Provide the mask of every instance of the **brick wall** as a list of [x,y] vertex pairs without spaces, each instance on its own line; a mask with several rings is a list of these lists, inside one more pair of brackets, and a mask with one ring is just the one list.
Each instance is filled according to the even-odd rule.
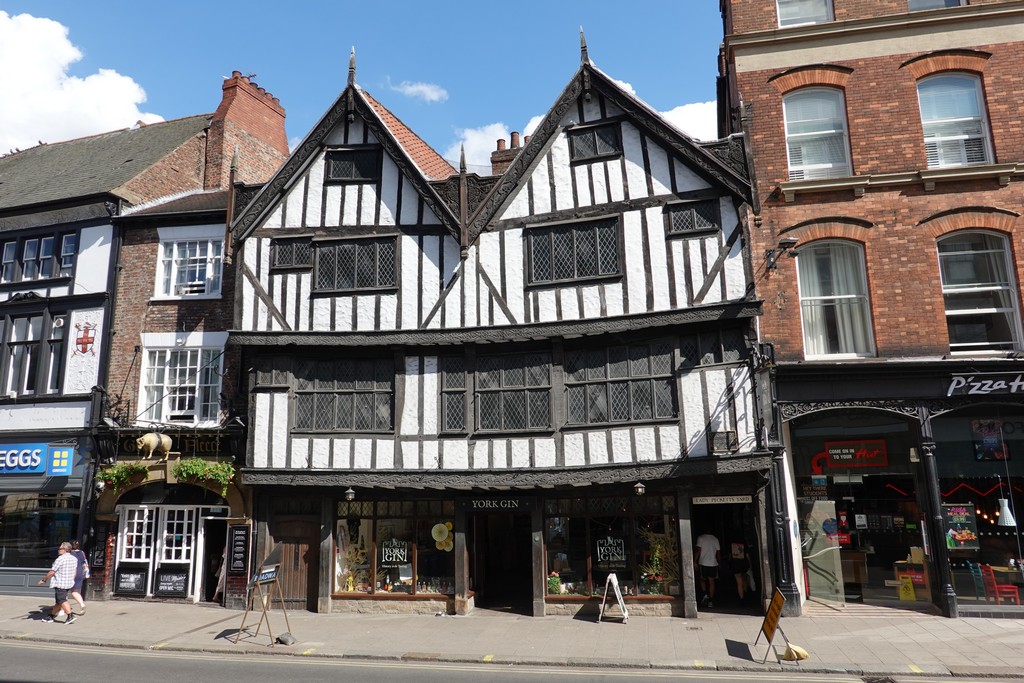
[[[778,25],[777,0],[721,0],[723,11],[732,11],[732,31],[737,34],[776,29]],[[906,13],[908,6],[907,0],[833,0],[832,4],[835,21],[865,19],[877,16]],[[969,0],[968,5],[974,5],[1006,2],[1009,0]]]
[[[878,357],[941,356],[949,350],[935,238],[959,229],[982,228],[1009,235],[1018,283],[1024,283],[1024,220],[1020,216],[1024,177],[1008,175],[1010,182],[1003,187],[998,177],[937,183],[930,192],[921,181],[897,184],[881,182],[880,174],[915,173],[927,168],[916,88],[918,78],[947,68],[980,69],[996,164],[1019,164],[1024,157],[1024,118],[1019,107],[1024,98],[1024,78],[1020,68],[1024,54],[1023,43],[976,46],[974,53],[954,58],[933,58],[918,54],[902,54],[780,71],[745,72],[736,75],[738,93],[750,108],[747,129],[754,160],[754,175],[762,212],[751,224],[751,250],[758,294],[765,302],[762,330],[764,338],[776,344],[778,360],[800,360],[804,358],[796,265],[799,259],[781,258],[775,271],[765,270],[764,251],[776,245],[781,236],[798,238],[800,246],[822,238],[842,238],[864,243],[875,341]],[[859,198],[852,189],[798,194],[788,203],[779,186],[789,178],[782,103],[783,94],[794,88],[817,85],[841,88],[845,95],[853,175],[872,178],[872,183]],[[884,1],[836,2],[850,13],[893,3]],[[732,7],[774,4],[732,0]]]

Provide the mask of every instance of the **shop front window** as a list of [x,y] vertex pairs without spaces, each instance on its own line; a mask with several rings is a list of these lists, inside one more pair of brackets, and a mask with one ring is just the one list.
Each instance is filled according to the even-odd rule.
[[926,602],[931,599],[920,491],[915,483],[912,461],[917,442],[916,431],[910,422],[879,411],[852,411],[816,413],[794,421],[791,427],[800,529],[800,548],[805,586],[809,599],[841,603],[851,601],[882,605],[893,601]]
[[641,498],[617,497],[582,499],[550,499],[545,502],[545,538],[547,595],[582,596],[602,593],[609,574],[614,573],[624,594],[679,595],[679,547],[676,533],[675,500],[672,496],[647,495]]
[[66,494],[21,493],[0,496],[0,567],[49,567],[56,555],[56,548],[62,542],[76,538],[78,533],[77,523],[80,497]]
[[339,501],[336,535],[336,575],[335,590],[336,594],[367,593],[379,595],[410,594],[453,594],[455,589],[454,570],[453,501]]
[[933,420],[944,528],[943,535],[953,573],[954,588],[962,604],[985,603],[990,599],[983,586],[975,586],[970,565],[989,565],[994,568],[997,582],[1024,585],[1024,575],[1019,567],[1024,554],[1020,525],[1024,520],[1019,507],[1024,501],[1024,470],[1020,463],[1024,455],[1024,410],[993,406],[986,406],[944,415]]

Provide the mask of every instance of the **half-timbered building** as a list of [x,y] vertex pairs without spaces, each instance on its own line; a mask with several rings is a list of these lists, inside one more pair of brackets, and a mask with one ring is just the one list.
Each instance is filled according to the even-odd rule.
[[288,603],[322,611],[467,611],[476,606],[506,606],[534,615],[573,613],[594,602],[614,573],[632,609],[650,613],[697,613],[690,535],[706,531],[749,546],[757,567],[765,566],[765,487],[770,459],[760,445],[751,331],[760,304],[752,298],[742,207],[750,198],[741,137],[698,144],[589,62],[584,44],[582,64],[537,128],[499,175],[481,177],[452,167],[355,81],[354,56],[347,87],[281,168],[233,223],[238,273],[235,343],[242,345],[250,395],[248,457],[242,480],[255,488],[256,553],[280,561]]

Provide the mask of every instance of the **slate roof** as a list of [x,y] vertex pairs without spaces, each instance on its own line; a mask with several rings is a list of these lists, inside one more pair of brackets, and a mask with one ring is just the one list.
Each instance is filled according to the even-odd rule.
[[204,114],[50,144],[44,144],[0,158],[0,211],[105,194],[121,196],[121,188],[192,137],[207,129],[212,115]]
[[170,197],[166,199],[136,207],[123,212],[121,217],[128,218],[161,216],[171,214],[180,214],[225,211],[228,204],[228,190],[198,191],[191,192]]

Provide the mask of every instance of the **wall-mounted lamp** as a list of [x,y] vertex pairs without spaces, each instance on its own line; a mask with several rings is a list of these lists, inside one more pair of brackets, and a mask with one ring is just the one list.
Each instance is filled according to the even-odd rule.
[[344,493],[345,500],[350,502],[354,500],[356,495],[354,490],[350,486]]
[[637,496],[643,496],[647,490],[645,486],[642,482],[638,482],[633,487],[634,491]]
[[790,237],[780,239],[776,247],[765,250],[765,266],[766,270],[775,270],[777,266],[777,262],[782,255],[795,247],[798,243],[798,239]]

